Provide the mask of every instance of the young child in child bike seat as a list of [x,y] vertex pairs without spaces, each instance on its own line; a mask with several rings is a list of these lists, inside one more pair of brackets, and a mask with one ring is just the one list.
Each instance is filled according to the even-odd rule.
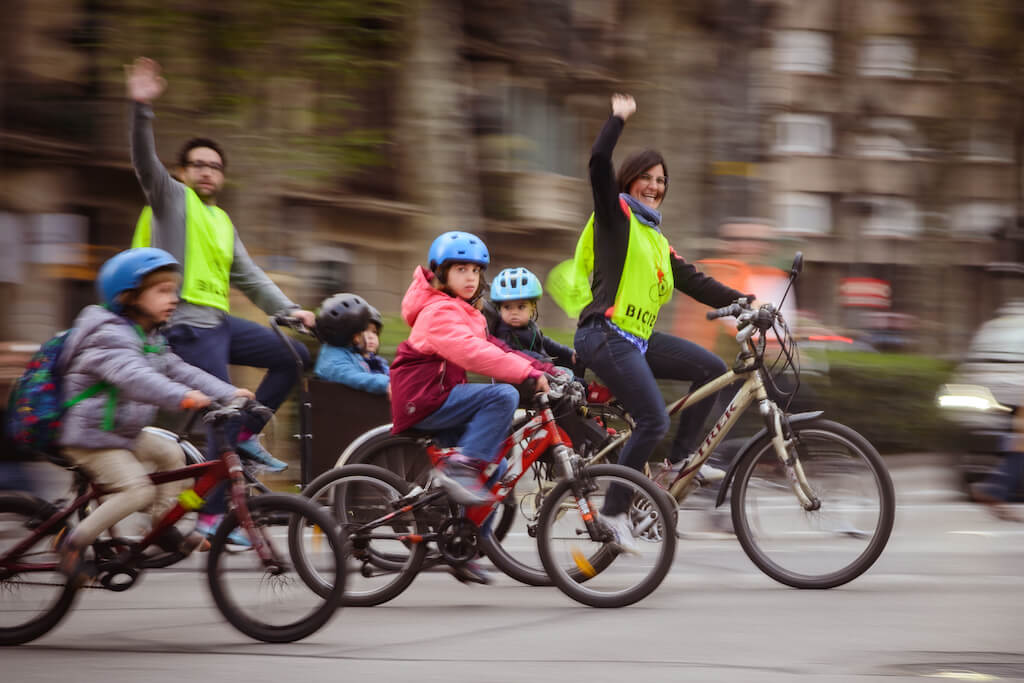
[[391,395],[388,364],[372,366],[367,356],[368,350],[367,340],[376,319],[379,326],[380,313],[357,294],[339,293],[325,299],[322,303],[316,319],[316,330],[323,343],[316,362],[314,374],[318,378],[343,384],[352,388],[370,393]]
[[543,291],[539,279],[525,267],[503,269],[491,283],[490,298],[500,317],[492,322],[491,333],[512,348],[523,351],[542,360],[550,358],[555,365],[575,370],[577,358],[574,350],[544,336],[537,323],[538,315],[538,303]]
[[[490,261],[488,251],[482,240],[469,232],[449,231],[436,238],[429,249],[429,268],[417,267],[402,303],[402,316],[412,329],[407,340],[400,344],[391,370],[393,433],[412,428],[433,432],[442,440],[454,440],[457,447],[436,472],[440,481],[453,501],[474,506],[492,501],[491,493],[482,485],[480,473],[493,460],[509,428],[519,400],[519,391],[511,385],[529,383],[527,389],[542,392],[550,390],[543,372],[553,370],[552,366],[515,351],[488,334],[486,320],[480,310],[484,288],[483,273]],[[500,384],[467,384],[467,371],[495,378]]]
[[[183,482],[171,482],[156,487],[149,481],[145,465],[153,465],[158,472],[185,466],[184,452],[174,443],[142,430],[153,421],[158,408],[173,410],[206,407],[212,400],[227,401],[237,396],[254,397],[248,390],[238,389],[185,362],[171,352],[160,330],[176,309],[181,281],[181,265],[166,251],[149,247],[125,250],[107,261],[100,269],[97,284],[102,305],[89,305],[78,314],[60,360],[65,400],[102,381],[104,389],[70,407],[63,416],[59,442],[65,456],[88,474],[94,484],[110,493],[61,543],[60,569],[74,581],[85,581],[82,552],[104,531],[132,513],[147,508],[155,521],[169,510]],[[204,537],[194,532],[185,537],[172,526],[160,539],[159,546],[168,551],[190,552],[206,543]]]

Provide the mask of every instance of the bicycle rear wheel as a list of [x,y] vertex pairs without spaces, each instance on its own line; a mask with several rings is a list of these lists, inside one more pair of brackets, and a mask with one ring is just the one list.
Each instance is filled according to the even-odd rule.
[[[594,607],[620,607],[632,604],[647,596],[659,586],[669,571],[674,558],[676,538],[672,524],[673,510],[662,490],[637,471],[618,465],[596,465],[585,468],[579,480],[560,482],[546,498],[540,514],[538,533],[540,557],[549,576],[560,589],[575,600]],[[630,515],[635,531],[638,552],[634,554],[620,553],[608,534],[601,540],[591,538],[584,517],[591,515],[604,534],[600,511],[609,487],[614,485],[627,489],[631,495]],[[588,491],[584,505],[573,491],[573,486],[583,486]]]
[[734,530],[745,552],[755,565],[776,581],[796,588],[827,589],[847,583],[865,572],[877,559],[886,545],[894,523],[895,503],[892,481],[880,456],[867,440],[853,430],[838,423],[818,418],[793,424],[794,445],[808,482],[820,502],[818,510],[807,511],[801,505],[792,489],[786,472],[767,437],[760,439],[747,453],[737,467],[731,502]]
[[[308,485],[303,493],[319,507],[330,510],[336,523],[347,535],[349,546],[349,571],[343,602],[350,606],[374,606],[395,598],[409,586],[420,570],[427,553],[427,544],[419,539],[425,528],[418,515],[410,511],[402,512],[386,524],[372,529],[362,529],[363,526],[399,509],[395,502],[407,496],[413,486],[395,473],[374,465],[353,464],[325,472]],[[300,569],[315,586],[329,586],[329,579],[320,575],[300,552],[295,558]]]
[[[17,645],[31,641],[45,634],[56,626],[71,608],[77,591],[56,568],[58,557],[55,546],[69,529],[61,523],[19,555],[0,562],[0,645]],[[29,536],[35,528],[54,513],[52,506],[43,500],[22,494],[0,495],[0,559]]]
[[[267,642],[292,642],[307,637],[326,624],[342,601],[345,583],[345,544],[343,536],[328,513],[301,496],[284,494],[266,494],[247,500],[247,507],[253,521],[253,533],[270,546],[274,560],[268,567],[253,548],[240,552],[228,552],[227,536],[240,526],[236,509],[226,515],[213,539],[207,565],[208,583],[215,603],[227,620],[241,632],[253,638]],[[302,548],[302,557],[314,567],[320,575],[331,577],[329,592],[318,591],[296,569],[295,548]]]

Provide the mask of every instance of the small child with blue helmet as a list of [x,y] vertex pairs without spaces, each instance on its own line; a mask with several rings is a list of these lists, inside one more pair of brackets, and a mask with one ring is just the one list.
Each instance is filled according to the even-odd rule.
[[551,359],[554,365],[574,369],[577,362],[574,350],[544,336],[536,322],[538,315],[537,304],[543,292],[539,279],[525,267],[503,269],[491,283],[490,297],[501,318],[491,321],[491,334],[513,348],[523,351],[542,360]]
[[[158,408],[177,410],[207,407],[213,400],[225,402],[237,396],[253,397],[251,392],[237,388],[189,364],[172,352],[160,330],[177,308],[181,283],[181,266],[171,254],[160,249],[147,247],[126,250],[112,257],[100,268],[97,284],[102,305],[89,305],[79,313],[62,351],[58,368],[63,378],[63,397],[86,396],[69,407],[62,417],[59,444],[65,457],[88,473],[93,483],[111,493],[62,541],[60,569],[75,582],[84,581],[83,554],[98,535],[132,513],[148,508],[154,519],[164,515],[184,482],[171,482],[155,486],[149,481],[146,463],[160,472],[185,466],[184,453],[175,442],[142,430],[155,419]],[[194,532],[185,537],[172,526],[157,542],[165,551],[186,553],[206,543],[202,535]],[[99,385],[101,390],[88,395],[88,388]]]

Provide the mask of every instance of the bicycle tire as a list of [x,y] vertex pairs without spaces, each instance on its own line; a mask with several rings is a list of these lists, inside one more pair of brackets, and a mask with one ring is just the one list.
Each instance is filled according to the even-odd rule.
[[[351,563],[362,562],[359,572],[350,572],[348,585],[342,599],[346,606],[375,606],[394,599],[409,586],[421,570],[427,555],[427,545],[423,542],[404,543],[380,540],[375,546],[371,536],[360,535],[359,525],[376,519],[395,509],[389,504],[408,495],[414,486],[395,473],[375,465],[351,464],[322,473],[304,489],[303,494],[317,505],[330,509],[335,524],[346,533],[350,548],[349,559]],[[420,515],[410,513],[397,518],[398,528],[392,526],[393,532],[421,536],[426,528]],[[296,559],[297,564],[309,581],[323,589],[325,580],[308,566],[304,555],[300,554]],[[389,574],[394,578],[371,585],[370,580]],[[380,497],[374,498],[373,488]],[[353,496],[357,499],[355,503],[349,501]]]
[[[234,509],[226,515],[212,540],[207,565],[208,584],[215,603],[228,622],[243,633],[255,639],[274,643],[293,642],[309,636],[325,625],[341,605],[345,585],[346,549],[343,537],[329,514],[301,496],[270,493],[247,500],[247,507],[254,524],[253,532],[260,534],[263,541],[270,544],[280,562],[276,567],[265,567],[253,548],[239,553],[227,551],[227,536],[239,526],[238,512]],[[294,567],[295,558],[284,555],[278,538],[283,530],[288,536],[287,545],[289,550],[296,541],[292,537],[295,533],[312,534],[317,527],[323,532],[323,539],[310,541],[318,542],[322,551],[317,556],[322,572],[333,575],[332,590],[326,595],[319,594]],[[274,604],[265,609],[256,608],[256,599],[268,594],[274,599]],[[298,594],[283,597],[287,589],[295,589]]]
[[[867,571],[882,553],[890,536],[895,516],[895,497],[891,478],[879,454],[864,437],[848,427],[826,419],[816,418],[792,425],[794,439],[808,482],[821,500],[821,508],[813,512],[804,511],[792,490],[768,437],[764,436],[751,446],[738,465],[731,493],[731,507],[734,530],[746,554],[761,571],[780,583],[800,589],[826,589],[845,584]],[[857,487],[850,488],[851,474],[858,474]],[[841,554],[853,559],[835,561]],[[796,563],[805,565],[797,570]],[[789,525],[800,528],[791,531]]]
[[[41,566],[36,572],[9,572],[0,563],[0,645],[6,646],[23,644],[39,638],[57,626],[72,607],[77,591],[54,566],[58,558],[55,548],[57,541],[69,530],[65,524],[60,524],[25,553],[13,559],[23,566],[35,561]],[[0,556],[27,536],[33,527],[53,514],[53,506],[45,501],[26,494],[0,494]],[[42,594],[39,608],[29,608],[26,601],[19,601],[18,596],[22,589],[31,590],[38,588]],[[27,573],[43,575],[44,579],[25,583],[23,579]],[[36,560],[25,559],[38,556]]]
[[[541,559],[550,578],[568,596],[584,604],[595,607],[623,607],[641,600],[652,592],[662,583],[674,560],[677,535],[666,525],[671,524],[673,511],[662,491],[641,473],[624,466],[603,464],[584,468],[579,480],[595,487],[596,494],[588,495],[590,511],[598,521],[601,517],[592,500],[614,483],[633,490],[632,511],[637,508],[637,499],[644,501],[650,523],[664,526],[656,541],[641,541],[639,558],[620,554],[610,544],[591,541],[583,523],[572,488],[576,481],[561,481],[546,498],[540,514],[538,540]],[[622,564],[628,578],[622,579],[610,577],[609,571],[617,564]],[[562,557],[558,540],[568,540],[570,557]],[[583,543],[593,543],[585,552],[577,549]],[[643,553],[644,543],[655,548],[649,553]],[[556,522],[562,524],[558,532],[554,529]]]

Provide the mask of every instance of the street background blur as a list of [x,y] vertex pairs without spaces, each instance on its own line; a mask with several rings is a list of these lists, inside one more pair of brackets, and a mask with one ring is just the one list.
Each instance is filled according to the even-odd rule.
[[[793,321],[806,348],[809,380],[835,417],[862,431],[885,452],[934,450],[946,439],[934,399],[981,324],[1024,291],[1020,270],[1024,223],[1024,7],[1016,0],[648,0],[641,5],[623,0],[221,0],[7,0],[0,30],[0,368],[7,380],[20,373],[25,353],[63,327],[92,299],[97,265],[127,246],[144,199],[131,168],[123,66],[142,54],[160,62],[169,89],[155,104],[157,150],[170,167],[183,140],[200,135],[219,140],[229,161],[222,200],[253,257],[291,297],[309,309],[336,291],[356,291],[388,315],[382,351],[389,356],[407,331],[396,314],[411,273],[439,232],[458,228],[481,234],[493,255],[492,275],[504,267],[525,265],[543,277],[569,256],[591,207],[586,161],[614,91],[634,94],[639,106],[616,152],[617,161],[645,146],[663,151],[671,180],[663,208],[667,237],[687,260],[716,259],[786,270],[796,249],[805,252],[806,268],[796,287]],[[679,296],[661,315],[661,329],[695,336],[700,315]],[[550,335],[568,342],[574,324],[546,297],[540,323]],[[262,321],[264,315],[235,293],[234,313]],[[729,359],[734,351],[719,337],[707,342]],[[280,449],[289,443],[287,426],[275,438]]]

